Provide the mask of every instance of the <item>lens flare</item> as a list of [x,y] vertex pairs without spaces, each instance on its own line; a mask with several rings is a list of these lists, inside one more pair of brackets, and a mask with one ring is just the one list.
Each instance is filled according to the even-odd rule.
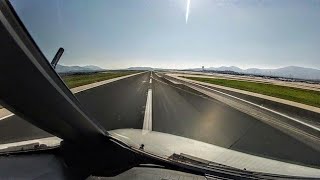
[[186,25],[188,22],[189,12],[191,0],[187,0],[187,4],[186,13]]

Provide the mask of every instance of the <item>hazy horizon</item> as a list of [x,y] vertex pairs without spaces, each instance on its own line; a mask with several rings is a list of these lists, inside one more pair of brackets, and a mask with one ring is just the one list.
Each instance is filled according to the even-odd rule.
[[13,5],[22,20],[32,36],[50,62],[59,47],[63,47],[65,51],[59,63],[67,65],[95,65],[107,69],[117,69],[142,66],[175,69],[198,68],[202,66],[209,67],[234,66],[244,69],[253,68],[272,69],[290,66],[297,66],[316,69],[320,69],[320,1],[309,1],[287,0],[253,1],[191,0],[188,17],[186,16],[187,8],[187,0],[142,0],[130,1],[108,0],[87,1],[35,0],[26,1],[12,0]]
[[[74,65],[67,65],[62,63],[61,65],[59,62],[59,65],[66,66],[82,66],[80,67],[89,66],[95,66],[108,70],[108,69],[112,70],[123,69],[134,68],[138,67],[145,68],[162,69],[175,69],[179,70],[188,69],[193,69],[202,68],[202,66],[200,67],[181,68],[165,68],[150,66],[132,66],[120,68],[107,68],[101,67],[97,65],[93,64],[89,64],[79,65],[78,64]],[[295,67],[306,68],[310,69],[319,70],[320,72],[320,69],[316,68],[300,66],[284,66],[273,68],[259,68],[255,67],[243,68],[236,66],[225,66],[221,65],[223,66],[212,66],[204,67],[205,69],[209,68],[213,68],[230,67],[234,67],[239,68],[243,70],[251,69],[255,69],[268,70],[284,68],[289,67]]]

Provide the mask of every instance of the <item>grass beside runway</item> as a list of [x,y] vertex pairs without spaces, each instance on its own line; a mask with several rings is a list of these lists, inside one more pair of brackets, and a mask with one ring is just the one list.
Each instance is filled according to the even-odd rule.
[[189,77],[182,77],[189,79],[207,83],[219,85],[237,89],[248,91],[261,94],[279,98],[296,102],[313,106],[318,107],[320,107],[320,92],[311,90],[308,90],[290,87],[268,84],[252,82],[234,80],[220,79],[209,78]]
[[62,78],[66,84],[70,89],[73,88],[80,86],[89,84],[93,83],[110,79],[128,75],[136,73],[138,73],[138,71],[113,71],[111,72],[105,72],[86,74],[76,74],[64,76]]

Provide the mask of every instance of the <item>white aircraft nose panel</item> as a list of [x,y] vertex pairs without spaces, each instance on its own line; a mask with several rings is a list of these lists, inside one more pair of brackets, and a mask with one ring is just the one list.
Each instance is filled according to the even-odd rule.
[[158,132],[133,129],[120,129],[109,131],[111,136],[125,143],[130,146],[137,148],[140,148],[142,143],[144,151],[163,157],[168,157],[175,153],[176,154],[185,154],[223,165],[230,166],[239,169],[245,169],[250,171],[282,175],[305,177],[316,178],[320,178],[320,169],[313,168],[279,161],[256,156],[232,150],[206,143],[182,137]]

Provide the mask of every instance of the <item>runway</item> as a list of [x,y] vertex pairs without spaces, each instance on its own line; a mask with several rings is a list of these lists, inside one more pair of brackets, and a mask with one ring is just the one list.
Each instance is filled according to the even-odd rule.
[[[320,167],[320,152],[300,141],[273,127],[251,116],[229,106],[222,102],[209,97],[201,93],[178,84],[172,83],[153,72],[147,72],[80,92],[75,95],[87,111],[90,116],[98,121],[102,126],[108,130],[127,128],[141,129],[145,127],[149,130],[163,132],[197,140],[242,152],[293,163],[310,165]],[[12,116],[0,121],[0,143],[6,143],[52,136],[16,116]],[[148,113],[148,123],[144,126],[146,115]],[[150,97],[152,100],[150,104]]]

